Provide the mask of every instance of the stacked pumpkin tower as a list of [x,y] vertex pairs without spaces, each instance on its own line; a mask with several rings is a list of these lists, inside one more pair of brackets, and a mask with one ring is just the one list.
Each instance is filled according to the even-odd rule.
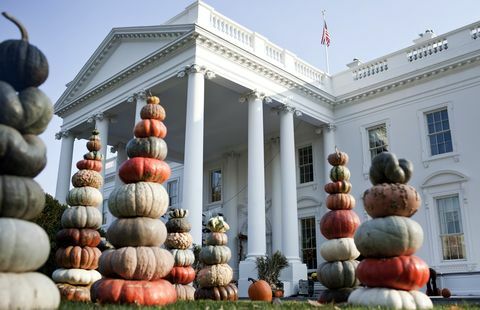
[[343,302],[347,301],[349,295],[359,284],[355,274],[358,263],[356,259],[360,254],[355,245],[353,237],[360,221],[356,213],[352,210],[355,206],[355,200],[353,196],[349,194],[352,187],[350,181],[350,171],[346,166],[349,158],[347,154],[340,151],[336,148],[335,153],[330,154],[327,159],[333,167],[330,172],[330,178],[332,182],[325,185],[325,190],[328,194],[326,201],[327,208],[331,210],[322,217],[320,225],[322,234],[329,240],[321,244],[320,253],[326,262],[320,265],[318,269],[317,276],[320,282],[328,289],[320,295],[319,302],[327,303],[332,302]]
[[210,218],[206,226],[210,231],[207,236],[206,241],[206,245],[200,250],[199,259],[205,266],[197,273],[198,287],[195,293],[195,299],[205,299],[230,301],[234,301],[238,299],[238,290],[235,284],[231,283],[233,276],[233,272],[228,263],[231,258],[231,250],[226,246],[228,238],[225,232],[229,230],[229,226],[224,220],[221,215]]
[[110,195],[108,202],[110,212],[117,218],[110,226],[107,231],[107,239],[117,249],[104,251],[100,257],[99,270],[105,278],[96,282],[92,287],[92,299],[101,303],[127,303],[141,305],[164,305],[172,303],[178,299],[174,286],[164,278],[169,274],[174,264],[174,258],[170,252],[159,247],[165,242],[167,235],[165,224],[159,219],[166,211],[168,207],[169,195],[161,184],[170,177],[170,168],[164,161],[167,155],[167,145],[163,139],[166,135],[166,128],[162,122],[165,118],[165,111],[161,105],[158,96],[148,96],[146,105],[141,110],[141,120],[135,125],[134,132],[135,137],[128,142],[126,149],[129,159],[122,164],[119,169],[119,175],[124,184],[116,188]]
[[48,61],[40,49],[28,43],[28,35],[25,29],[15,18],[4,12],[3,15],[18,26],[22,35],[22,40],[7,40],[0,43],[0,297],[0,309],[19,309],[58,308],[60,301],[60,294],[51,279],[35,271],[47,261],[50,251],[50,242],[47,234],[41,227],[30,221],[38,216],[45,208],[45,194],[39,184],[33,180],[46,166],[46,146],[38,136],[45,130],[53,115],[51,100],[38,88],[48,77]]
[[431,300],[424,294],[416,290],[426,284],[429,278],[429,269],[427,264],[419,258],[413,255],[423,243],[423,231],[420,225],[409,218],[417,211],[421,204],[421,199],[415,188],[407,184],[413,172],[413,166],[410,161],[403,159],[398,160],[393,153],[384,152],[374,157],[370,171],[370,177],[373,187],[365,191],[363,198],[365,210],[373,219],[365,222],[360,226],[355,236],[355,242],[360,252],[365,258],[359,265],[357,269],[357,275],[360,281],[368,287],[356,290],[349,297],[349,303],[368,306],[379,306],[400,309],[428,309],[433,307]]
[[96,270],[101,252],[96,246],[100,243],[100,233],[96,230],[102,226],[102,216],[97,206],[102,203],[103,197],[99,190],[103,185],[103,178],[100,173],[102,166],[101,144],[98,131],[94,129],[87,143],[87,148],[89,152],[84,155],[84,159],[77,162],[78,171],[72,177],[72,183],[73,187],[67,197],[67,202],[71,207],[67,208],[62,215],[61,222],[63,229],[58,232],[56,237],[58,248],[55,255],[55,263],[59,268],[53,272],[52,277],[58,286],[62,299],[86,302],[90,301],[90,285],[101,278],[101,274]]
[[193,241],[190,233],[191,225],[186,218],[188,215],[188,211],[183,209],[174,209],[168,213],[170,217],[166,224],[167,231],[168,233],[165,245],[170,251],[174,258],[174,265],[168,277],[169,281],[174,284],[178,300],[194,300],[195,289],[191,284],[194,280],[196,275],[193,267],[192,266],[195,260],[195,256],[191,248]]

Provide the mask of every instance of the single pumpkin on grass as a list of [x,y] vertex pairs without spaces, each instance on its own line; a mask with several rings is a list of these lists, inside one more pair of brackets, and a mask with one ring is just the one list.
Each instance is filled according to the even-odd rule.
[[264,301],[271,302],[272,300],[272,289],[270,285],[266,281],[262,280],[256,280],[252,278],[248,278],[248,282],[249,281],[253,282],[251,283],[248,289],[248,295],[251,301]]

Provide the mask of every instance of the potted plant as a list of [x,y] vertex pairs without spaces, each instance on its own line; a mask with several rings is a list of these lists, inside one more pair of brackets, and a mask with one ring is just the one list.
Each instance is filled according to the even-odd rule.
[[256,262],[258,272],[258,276],[260,280],[264,280],[271,286],[274,297],[283,297],[283,283],[279,279],[279,277],[281,270],[288,266],[288,261],[284,255],[279,251],[277,251],[269,257],[257,257]]

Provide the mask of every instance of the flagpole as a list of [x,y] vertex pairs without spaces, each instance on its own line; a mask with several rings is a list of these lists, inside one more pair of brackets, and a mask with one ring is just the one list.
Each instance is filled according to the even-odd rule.
[[[325,48],[326,65],[326,69],[328,75],[329,73],[329,63],[328,48],[328,44],[324,44]],[[322,14],[324,22],[324,25],[326,25],[326,23],[325,14],[326,10],[322,10]]]

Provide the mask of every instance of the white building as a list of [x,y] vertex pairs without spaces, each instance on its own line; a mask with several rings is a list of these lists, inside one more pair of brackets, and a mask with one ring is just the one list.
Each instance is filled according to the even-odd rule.
[[[158,95],[167,112],[166,126],[172,177],[164,184],[170,193],[172,206],[190,209],[195,244],[201,243],[202,213],[208,218],[211,214],[222,213],[231,225],[229,244],[233,252],[231,263],[239,280],[241,297],[246,295],[246,278],[255,274],[255,258],[280,249],[287,257],[291,266],[282,275],[287,295],[298,290],[298,280],[306,278],[307,269],[312,272],[321,260],[318,249],[323,240],[318,223],[325,212],[323,185],[328,182],[329,167],[325,157],[337,146],[351,156],[349,167],[352,173],[353,194],[357,201],[357,212],[363,220],[367,219],[361,200],[362,193],[369,187],[368,172],[372,154],[385,147],[399,156],[413,161],[415,171],[410,184],[417,188],[423,199],[422,209],[412,217],[423,226],[426,235],[424,245],[417,254],[440,274],[440,287],[449,287],[455,295],[480,294],[480,247],[476,246],[475,237],[480,230],[476,225],[480,215],[476,202],[480,200],[479,165],[475,156],[480,147],[472,140],[474,132],[480,128],[478,117],[480,110],[477,101],[480,91],[480,22],[437,36],[428,31],[410,46],[366,63],[354,60],[345,71],[332,75],[326,74],[258,34],[225,17],[199,0],[161,26],[116,28],[110,32],[55,105],[55,113],[64,120],[57,137],[63,139],[56,196],[63,202],[68,191],[74,138],[87,138],[94,125],[100,130],[102,141],[115,148],[117,157],[107,163],[105,198],[118,183],[114,167],[126,159],[124,146],[132,136],[132,130],[145,99],[143,89]],[[104,203],[107,224],[113,220]]]

